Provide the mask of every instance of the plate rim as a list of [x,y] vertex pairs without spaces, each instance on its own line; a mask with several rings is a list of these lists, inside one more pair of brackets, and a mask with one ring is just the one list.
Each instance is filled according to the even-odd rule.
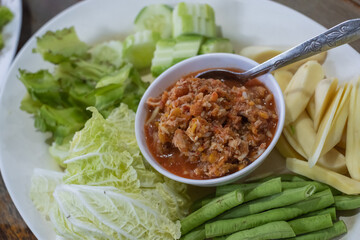
[[[87,4],[91,4],[92,2],[96,2],[99,0],[88,0],[86,1],[81,1],[74,4],[63,10],[57,14],[49,20],[34,33],[30,37],[17,53],[15,57],[9,66],[7,70],[6,74],[4,74],[4,80],[0,82],[0,103],[2,102],[4,94],[6,84],[9,80],[9,76],[17,61],[18,61],[34,39],[42,32],[47,29],[48,29],[51,24],[70,12]],[[38,239],[43,239],[44,236],[39,236],[39,233],[33,230],[34,228],[33,223],[23,210],[24,207],[18,199],[14,197],[14,191],[8,188],[8,180],[6,172],[4,175],[3,165],[3,161],[5,161],[0,153],[0,170],[3,181],[7,191],[8,191],[10,197],[18,212],[30,230],[35,236]],[[257,1],[270,2],[278,7],[284,8],[287,11],[291,11],[291,14],[297,14],[309,20],[314,24],[318,25],[318,27],[321,27],[324,32],[327,28],[322,25],[311,18],[300,12],[287,6],[277,2],[270,0],[259,0]],[[349,45],[352,50],[360,54],[356,49]],[[18,39],[17,40],[17,45],[19,40],[21,29],[20,27]],[[20,24],[22,21],[22,8],[21,9]],[[177,0],[170,4],[174,4],[181,1]],[[159,1],[160,2],[169,3],[164,0]],[[243,0],[233,0],[242,2]],[[22,6],[22,1],[20,0],[19,1]],[[120,0],[125,2],[127,0]],[[16,50],[15,48],[14,55],[15,55]],[[231,0],[225,0],[229,2]],[[207,2],[207,0],[204,1]]]

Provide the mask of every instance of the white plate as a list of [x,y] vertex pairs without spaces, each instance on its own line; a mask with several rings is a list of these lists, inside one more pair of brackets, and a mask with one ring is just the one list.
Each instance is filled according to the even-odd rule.
[[18,45],[19,38],[21,30],[22,14],[22,4],[21,0],[3,0],[1,5],[6,6],[11,10],[14,15],[14,17],[11,22],[10,22],[4,27],[2,32],[4,41],[4,48],[0,52],[0,90],[1,86],[4,82],[7,71],[15,55]]
[[[47,152],[47,146],[44,142],[46,138],[45,134],[36,131],[33,126],[33,118],[25,112],[20,111],[19,106],[21,100],[26,91],[24,87],[17,78],[19,68],[35,71],[42,68],[47,68],[52,65],[44,62],[40,56],[31,52],[37,43],[35,37],[43,34],[48,30],[55,30],[74,25],[80,38],[90,44],[113,38],[121,38],[132,32],[134,18],[142,6],[160,1],[150,0],[127,1],[111,0],[106,1],[94,0],[88,0],[75,5],[54,18],[45,25],[30,39],[17,56],[9,71],[0,100],[0,134],[0,165],[4,181],[15,204],[25,221],[38,239],[55,239],[55,234],[50,223],[45,221],[34,207],[29,197],[30,179],[34,168],[58,169],[55,162],[50,158]],[[215,9],[217,22],[222,28],[223,35],[231,39],[238,49],[250,45],[264,45],[280,47],[289,47],[322,32],[325,28],[308,18],[293,10],[273,2],[263,0],[253,1],[244,0],[232,1],[215,1],[208,1]],[[324,67],[328,76],[336,76],[342,81],[346,81],[356,75],[360,75],[360,54],[347,45],[330,51]],[[345,218],[349,231],[345,238],[350,239],[357,239],[360,233],[360,217],[354,216]],[[283,167],[283,161],[273,153],[273,157],[266,160],[268,164],[263,166],[276,166]]]

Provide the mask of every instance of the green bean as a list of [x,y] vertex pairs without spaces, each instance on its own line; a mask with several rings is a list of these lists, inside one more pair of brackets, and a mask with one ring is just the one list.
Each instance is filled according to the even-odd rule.
[[244,191],[244,202],[246,202],[263,197],[269,196],[274,194],[279,193],[282,191],[281,180],[280,178],[274,178],[270,180],[262,183],[256,187],[250,190],[246,191]]
[[294,182],[309,181],[309,179],[303,176],[290,174],[279,174],[281,175],[270,176],[255,180],[257,182],[262,182],[267,181],[271,179],[280,177],[282,182]]
[[278,208],[255,214],[234,219],[220,220],[205,224],[205,232],[207,238],[212,237],[220,236],[230,234],[239,231],[251,228],[271,222],[285,220],[289,220],[304,214],[321,209],[328,207],[334,203],[334,199],[332,195],[330,190],[325,190],[325,191],[317,193],[311,196],[307,199],[303,201],[284,207]]
[[341,235],[347,232],[347,229],[345,223],[341,220],[339,221],[334,223],[332,227],[314,232],[295,237],[296,238],[290,238],[293,240],[329,240]]
[[303,200],[309,197],[314,194],[315,190],[315,184],[311,184],[300,188],[289,189],[277,194],[262,198],[246,203],[248,204],[243,204],[229,210],[217,217],[217,219],[227,219],[236,218],[253,214],[261,212],[267,210],[271,209],[285,206],[290,205]]
[[360,195],[345,195],[341,196],[336,196],[334,197],[335,201],[335,206],[337,210],[350,210],[355,209],[360,207]]
[[247,239],[256,240],[279,239],[283,238],[294,237],[295,235],[294,231],[288,223],[284,221],[278,221],[274,222],[268,223],[267,224],[256,227],[248,230],[240,231],[229,236],[226,240],[243,240]]
[[208,199],[214,199],[214,194],[210,194],[208,195],[193,202],[193,203],[190,207],[190,212],[193,212],[197,210],[203,206],[204,205],[206,204],[202,204],[202,202]]
[[315,211],[309,213],[301,216],[302,217],[306,217],[315,216],[319,215],[330,214],[331,217],[334,222],[336,219],[336,211],[335,207],[330,207],[328,208],[322,209]]
[[260,185],[262,183],[247,183],[243,184],[234,184],[224,185],[216,187],[216,195],[217,197],[226,194],[235,190],[239,190],[244,192],[247,191],[251,190]]
[[333,224],[332,219],[330,214],[326,214],[324,215],[313,216],[309,217],[296,219],[288,222],[294,231],[296,235],[299,235],[324,229],[331,227]]
[[204,225],[201,225],[201,226],[193,230],[180,238],[180,240],[202,240],[206,239]]
[[333,195],[338,195],[342,193],[336,189],[329,186],[323,183],[322,183],[315,181],[299,181],[297,182],[282,182],[282,188],[283,190],[288,189],[297,188],[305,186],[309,184],[314,184],[316,188],[316,192],[325,191],[323,190],[329,189],[332,191]]
[[219,215],[225,211],[236,206],[240,204],[244,201],[244,196],[242,192],[236,190],[223,196],[215,201],[213,201],[197,210],[181,220],[181,230],[182,234],[185,234],[209,220]]

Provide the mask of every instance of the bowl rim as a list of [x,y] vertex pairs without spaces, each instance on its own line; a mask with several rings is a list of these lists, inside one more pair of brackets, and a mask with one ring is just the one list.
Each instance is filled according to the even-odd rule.
[[[148,163],[160,173],[165,176],[176,181],[197,186],[214,186],[229,183],[237,180],[249,174],[259,166],[260,166],[275,146],[283,130],[285,119],[285,101],[280,87],[274,77],[269,73],[263,75],[260,77],[269,79],[270,84],[274,85],[275,92],[272,91],[273,95],[279,95],[277,101],[275,98],[274,100],[278,108],[278,125],[272,140],[264,152],[248,166],[236,172],[222,177],[210,179],[191,179],[179,176],[170,172],[159,164],[153,156],[143,149],[148,149],[147,144],[143,145],[140,139],[145,139],[144,128],[141,117],[142,113],[147,111],[146,102],[148,96],[161,82],[166,81],[168,75],[177,69],[182,68],[191,63],[213,58],[235,58],[253,66],[259,65],[258,63],[250,59],[240,55],[229,53],[211,53],[196,56],[182,61],[170,67],[157,77],[150,85],[143,95],[139,104],[135,119],[135,129],[136,139],[141,152]],[[184,76],[188,74],[184,70]]]

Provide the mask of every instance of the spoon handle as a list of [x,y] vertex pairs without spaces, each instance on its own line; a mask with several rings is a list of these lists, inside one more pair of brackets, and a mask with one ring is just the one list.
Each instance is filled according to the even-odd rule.
[[259,65],[251,69],[244,73],[248,77],[252,78],[277,69],[281,67],[285,66],[303,59],[344,44],[354,41],[360,37],[360,18],[357,18],[343,22],[333,27],[325,32],[290,49]]

